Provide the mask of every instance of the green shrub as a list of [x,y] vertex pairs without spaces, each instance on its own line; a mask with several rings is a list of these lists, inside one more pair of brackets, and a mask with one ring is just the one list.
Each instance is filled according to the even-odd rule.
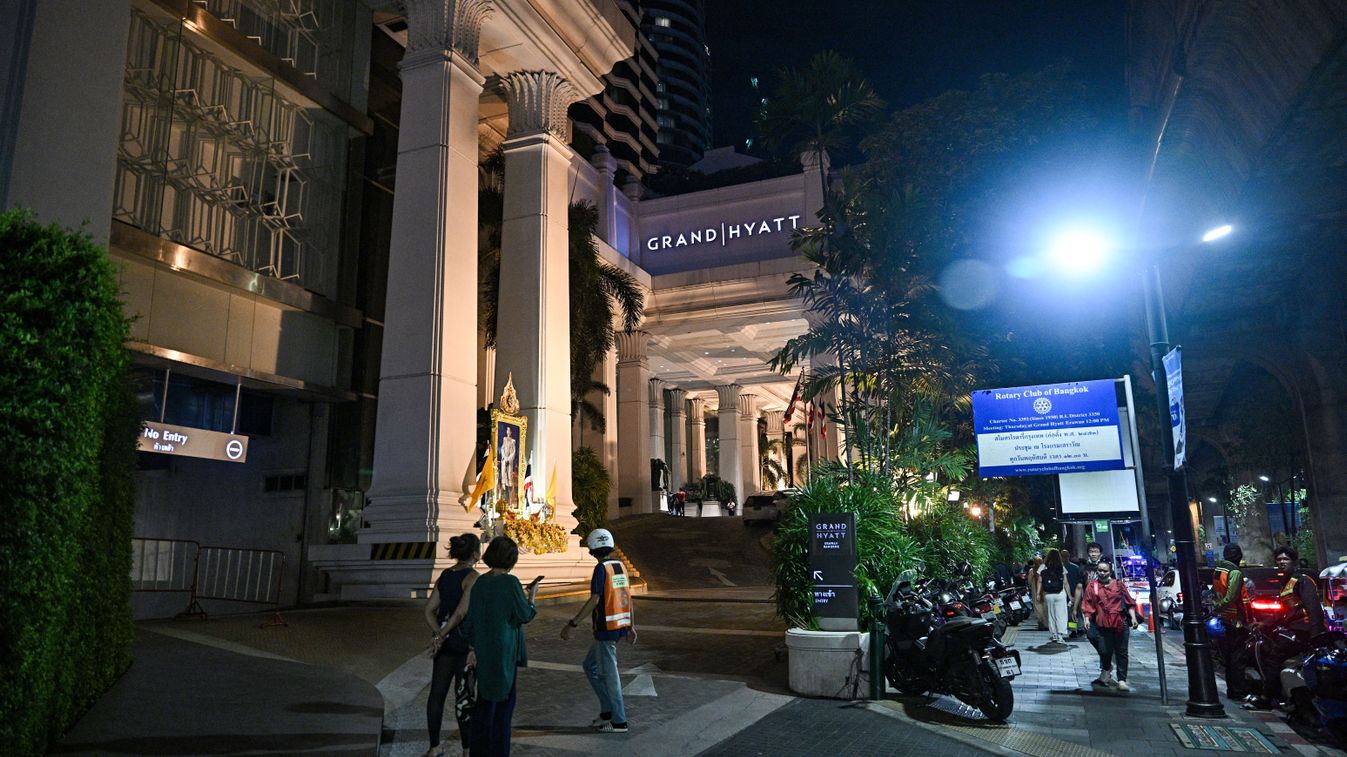
[[0,464],[6,477],[5,517],[0,520],[0,666],[0,741],[7,753],[38,754],[63,733],[129,665],[133,635],[130,580],[134,450],[137,422],[126,379],[125,324],[115,276],[104,250],[85,235],[38,224],[27,211],[0,213]]
[[583,537],[596,528],[607,528],[609,524],[608,519],[608,499],[611,487],[611,477],[592,448],[582,447],[572,455],[572,473],[573,495],[576,507],[573,513],[579,524],[574,532]]
[[865,616],[865,600],[871,593],[886,594],[898,574],[922,560],[922,552],[902,523],[900,504],[885,479],[857,471],[853,484],[848,484],[845,473],[830,472],[826,474],[819,473],[789,504],[779,524],[773,549],[777,614],[796,627],[816,629],[809,564],[810,515],[837,512],[854,512],[856,517],[856,574],[860,615]]
[[957,576],[959,567],[965,560],[973,566],[973,578],[980,583],[990,572],[993,552],[992,534],[977,521],[970,519],[960,505],[938,502],[908,524],[909,535],[919,544],[925,563],[925,575],[949,580]]

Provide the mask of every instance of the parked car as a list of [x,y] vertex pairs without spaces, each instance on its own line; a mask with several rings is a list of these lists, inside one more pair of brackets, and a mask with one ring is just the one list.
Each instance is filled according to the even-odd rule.
[[779,520],[791,494],[787,491],[765,491],[751,495],[744,500],[742,508],[743,520],[745,524],[757,522],[764,522],[773,523]]
[[[1157,588],[1157,592],[1160,610],[1159,617],[1164,618],[1171,629],[1178,629],[1183,621],[1183,589],[1177,570],[1172,568],[1166,571]],[[1204,593],[1209,590],[1214,578],[1214,569],[1200,565],[1198,569],[1199,579],[1202,585],[1201,589]]]

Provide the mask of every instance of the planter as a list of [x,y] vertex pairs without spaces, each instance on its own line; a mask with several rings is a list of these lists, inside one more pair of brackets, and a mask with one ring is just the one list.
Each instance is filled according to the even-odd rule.
[[855,631],[811,631],[793,628],[786,632],[789,685],[792,692],[805,696],[845,699],[864,698],[868,693],[868,654],[869,634]]

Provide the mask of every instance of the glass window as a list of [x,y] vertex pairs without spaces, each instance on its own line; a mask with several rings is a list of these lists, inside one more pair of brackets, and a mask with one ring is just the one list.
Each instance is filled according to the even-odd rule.
[[668,17],[658,16],[655,19],[655,26],[660,27],[667,28],[671,26],[670,20]]

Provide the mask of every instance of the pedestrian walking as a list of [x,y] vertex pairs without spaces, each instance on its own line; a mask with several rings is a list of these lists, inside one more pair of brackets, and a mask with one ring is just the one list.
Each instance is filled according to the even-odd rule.
[[[1085,561],[1083,567],[1085,587],[1098,579],[1098,573],[1097,568],[1098,564],[1103,558],[1103,547],[1097,542],[1092,541],[1087,543]],[[1090,624],[1085,624],[1084,628],[1087,639],[1098,652],[1098,627]],[[1082,603],[1084,593],[1082,589]],[[1082,623],[1084,618],[1082,609]]]
[[518,561],[518,545],[508,536],[497,536],[491,540],[482,558],[491,570],[478,578],[468,591],[466,600],[448,621],[450,630],[461,622],[472,649],[467,664],[476,666],[478,697],[471,718],[470,750],[473,757],[509,757],[512,715],[517,701],[517,667],[527,667],[527,651],[523,626],[536,616],[535,596],[543,576],[537,576],[525,589],[511,572]]
[[1043,631],[1048,630],[1046,612],[1046,607],[1041,595],[1041,577],[1040,572],[1045,562],[1042,556],[1035,556],[1029,569],[1026,578],[1028,582],[1037,624],[1037,630]]
[[1049,549],[1043,565],[1038,568],[1038,592],[1034,601],[1043,604],[1051,635],[1051,644],[1064,644],[1064,637],[1067,632],[1069,595],[1068,590],[1070,584],[1060,550]]
[[1068,639],[1075,639],[1083,633],[1080,615],[1080,603],[1082,598],[1085,583],[1083,569],[1072,559],[1072,555],[1069,549],[1060,550],[1064,567],[1067,571],[1068,583]]
[[[1084,620],[1087,629],[1095,627],[1100,665],[1100,675],[1092,684],[1096,686],[1114,688],[1121,691],[1131,691],[1127,681],[1129,632],[1137,628],[1140,622],[1136,602],[1126,587],[1126,583],[1113,575],[1113,566],[1109,560],[1101,558],[1095,565],[1096,579],[1087,584],[1082,604]],[[1117,677],[1113,678],[1113,670],[1116,661]]]
[[1225,632],[1214,642],[1225,671],[1227,697],[1234,700],[1242,700],[1251,693],[1245,679],[1244,670],[1244,647],[1248,637],[1247,620],[1247,604],[1249,597],[1240,565],[1243,558],[1242,548],[1237,544],[1227,544],[1223,551],[1223,558],[1215,568],[1212,589],[1216,597],[1213,612],[1220,620]]
[[685,516],[685,512],[687,497],[687,492],[684,487],[680,487],[675,496],[676,500],[677,516]]
[[596,730],[607,733],[627,733],[630,727],[625,709],[618,667],[616,647],[619,640],[626,638],[629,643],[636,643],[637,633],[634,623],[633,605],[626,568],[620,560],[609,559],[615,548],[613,536],[607,529],[598,528],[590,532],[586,539],[589,552],[598,562],[592,574],[590,596],[577,614],[561,630],[560,635],[563,640],[569,639],[571,632],[588,613],[591,617],[593,641],[583,663],[583,669],[599,701],[600,713],[590,724]]
[[479,576],[474,567],[481,556],[480,539],[475,533],[466,533],[450,538],[449,553],[456,562],[440,574],[424,610],[424,617],[432,629],[431,652],[433,660],[432,677],[426,712],[430,745],[424,757],[441,757],[446,753],[439,743],[446,698],[452,685],[454,693],[455,713],[461,745],[466,755],[469,749],[471,716],[476,702],[476,676],[466,663],[470,644],[459,623],[449,630],[448,622]]

